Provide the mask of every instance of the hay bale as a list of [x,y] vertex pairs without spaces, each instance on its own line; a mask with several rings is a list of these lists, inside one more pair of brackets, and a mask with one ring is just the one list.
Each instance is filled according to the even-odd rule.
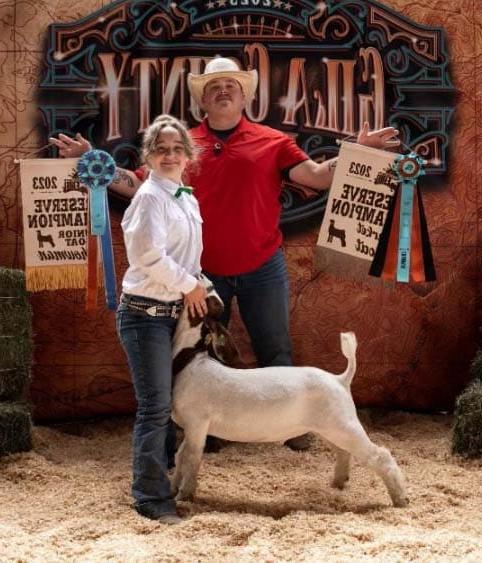
[[475,380],[482,381],[482,350],[480,349],[479,349],[476,354],[474,359],[471,364],[470,369],[470,373],[473,379]]
[[24,403],[15,403],[0,403],[0,456],[13,453],[28,451],[32,449],[32,424],[28,405]]
[[28,301],[25,283],[25,275],[23,271],[0,268],[0,400],[15,400],[20,398],[29,380],[32,351],[31,307]]
[[26,300],[27,294],[25,279],[25,273],[21,270],[0,267],[0,289],[1,295],[13,297],[20,297]]
[[18,400],[23,397],[27,384],[30,379],[30,371],[25,368],[0,368],[0,402]]
[[457,399],[456,404],[452,443],[452,452],[468,457],[482,457],[482,380],[474,380],[467,388]]

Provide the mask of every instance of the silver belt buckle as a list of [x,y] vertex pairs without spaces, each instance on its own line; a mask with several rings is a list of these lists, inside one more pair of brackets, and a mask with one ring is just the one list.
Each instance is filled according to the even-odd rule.
[[148,315],[153,316],[157,316],[157,306],[152,306],[147,309],[145,309],[145,311]]

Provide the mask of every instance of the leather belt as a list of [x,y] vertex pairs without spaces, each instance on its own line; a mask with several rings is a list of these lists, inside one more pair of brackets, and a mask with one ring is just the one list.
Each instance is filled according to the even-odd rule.
[[184,307],[183,301],[182,300],[167,302],[163,302],[147,299],[143,300],[142,297],[125,294],[121,295],[120,303],[125,305],[130,309],[144,312],[150,316],[157,317],[170,317],[176,319],[178,319]]

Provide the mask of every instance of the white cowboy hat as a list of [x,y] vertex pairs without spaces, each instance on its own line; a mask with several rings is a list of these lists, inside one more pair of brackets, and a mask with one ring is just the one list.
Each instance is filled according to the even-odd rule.
[[254,96],[258,81],[258,74],[256,70],[244,71],[239,68],[236,62],[228,58],[217,57],[208,62],[205,68],[204,73],[200,75],[196,75],[189,73],[187,77],[187,83],[189,91],[197,104],[202,108],[202,98],[206,84],[210,81],[219,78],[232,78],[239,82],[247,102],[250,102]]

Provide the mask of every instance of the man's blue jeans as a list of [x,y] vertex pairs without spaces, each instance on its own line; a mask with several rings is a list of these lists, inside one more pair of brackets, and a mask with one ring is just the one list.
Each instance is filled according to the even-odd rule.
[[152,317],[145,313],[130,310],[122,303],[117,310],[117,332],[127,356],[137,401],[137,411],[133,434],[133,476],[132,493],[137,506],[149,503],[158,514],[175,512],[175,502],[171,495],[170,484],[167,474],[167,464],[166,441],[170,433],[171,395],[172,370],[171,341],[177,321],[169,317]]
[[212,281],[214,286],[224,303],[225,309],[221,321],[227,326],[230,318],[232,298],[236,296],[241,317],[246,327],[250,337],[252,346],[260,367],[271,366],[286,366],[292,365],[291,341],[289,334],[289,286],[284,254],[280,248],[273,256],[256,270],[248,273],[234,276],[220,276],[205,272],[206,276]]

